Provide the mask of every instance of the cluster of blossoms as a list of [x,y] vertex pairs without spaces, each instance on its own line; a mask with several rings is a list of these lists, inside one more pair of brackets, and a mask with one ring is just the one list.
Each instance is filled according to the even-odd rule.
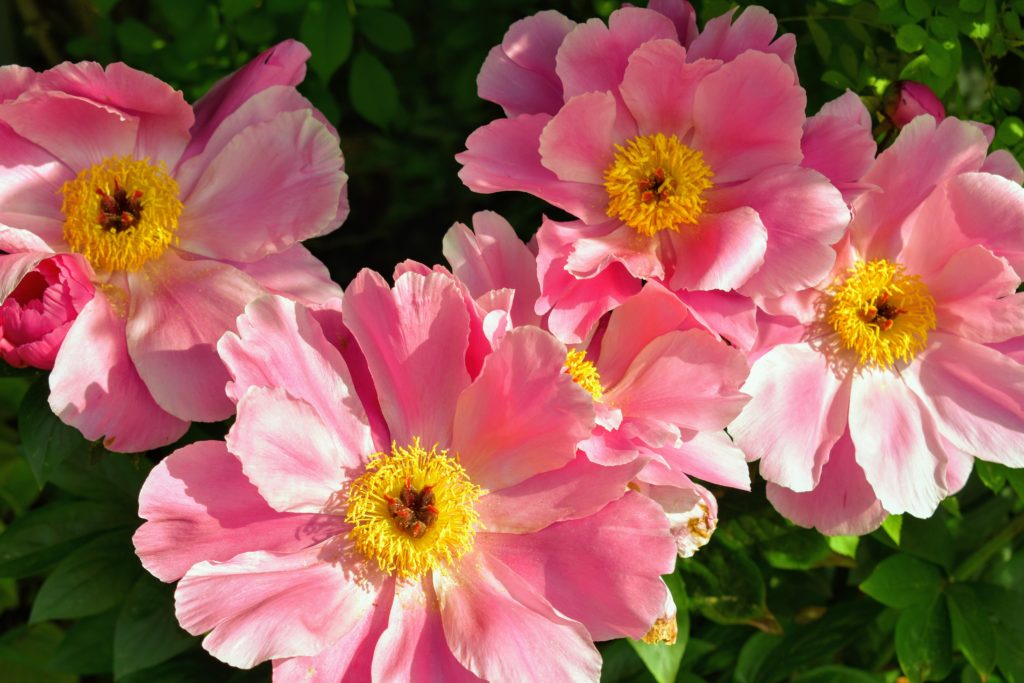
[[344,166],[336,131],[297,91],[309,53],[294,41],[278,45],[217,85],[192,107],[166,84],[123,65],[63,64],[41,74],[11,66],[0,71],[0,353],[11,365],[50,369],[50,406],[62,420],[114,451],[138,452],[174,443],[192,422],[236,417],[225,440],[192,442],[154,467],[142,490],[135,550],[150,573],[176,585],[176,617],[217,658],[242,668],[273,659],[276,680],[598,680],[602,661],[593,641],[624,637],[673,641],[675,608],[661,576],[708,541],[718,518],[712,486],[750,489],[748,462],[757,459],[773,505],[795,522],[831,533],[866,533],[894,512],[926,517],[965,482],[975,457],[1024,467],[1024,300],[1016,291],[1024,265],[1024,172],[1007,152],[988,154],[990,128],[947,117],[911,88],[889,105],[899,138],[878,154],[865,105],[849,92],[809,119],[794,63],[795,42],[762,7],[709,20],[702,31],[683,0],[655,0],[580,24],[548,11],[515,23],[482,65],[478,91],[506,114],[468,136],[460,177],[474,191],[527,191],[577,218],[545,221],[528,245],[501,216],[485,212],[451,228],[442,242],[448,267],[402,262],[388,281],[364,270],[343,291],[300,242],[335,229],[348,212]]

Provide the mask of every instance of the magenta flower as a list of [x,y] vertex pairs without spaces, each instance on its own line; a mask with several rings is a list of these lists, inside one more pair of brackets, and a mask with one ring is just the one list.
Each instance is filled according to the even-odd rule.
[[[671,290],[734,290],[758,300],[809,286],[827,273],[835,257],[830,245],[839,239],[850,215],[837,190],[817,172],[801,166],[805,97],[791,64],[771,51],[784,40],[768,43],[777,23],[764,9],[747,10],[734,25],[721,18],[685,48],[680,42],[677,24],[657,11],[626,7],[611,15],[608,27],[595,20],[573,28],[549,12],[513,26],[500,52],[493,52],[480,77],[482,94],[501,103],[511,115],[474,131],[458,159],[464,166],[459,175],[470,188],[482,192],[527,191],[577,216],[581,222],[542,225],[538,239],[542,295],[539,311],[556,311],[575,324],[552,326],[566,340],[579,341],[598,317],[636,291],[639,279],[663,281]],[[516,78],[491,76],[528,60],[535,66],[531,74],[552,83],[545,101],[529,108],[515,97],[523,87]]]
[[886,116],[897,129],[901,129],[916,117],[920,115],[930,115],[940,122],[945,116],[945,110],[941,101],[929,87],[921,83],[907,80],[901,80],[891,85],[886,94],[884,105]]
[[[345,292],[343,316],[362,358],[347,364],[305,308],[278,297],[254,301],[218,347],[233,376],[228,393],[238,400],[238,417],[225,442],[201,442],[177,451],[154,468],[141,493],[140,514],[148,520],[135,535],[136,549],[147,569],[166,581],[181,579],[176,592],[177,619],[192,634],[208,633],[203,646],[222,660],[242,668],[272,658],[280,680],[302,680],[311,669],[324,679],[389,680],[439,677],[445,680],[598,680],[601,659],[591,640],[644,635],[664,608],[667,592],[659,576],[672,570],[676,552],[661,508],[626,488],[630,472],[596,466],[576,454],[575,444],[589,433],[593,422],[592,399],[563,372],[566,348],[538,327],[509,329],[496,344],[473,334],[463,292],[449,274],[405,272],[391,289],[377,274],[364,270]],[[484,356],[477,373],[467,368],[474,355]],[[365,373],[374,391],[358,380]]]
[[964,486],[975,457],[1013,467],[1024,467],[1024,369],[1018,359],[1024,327],[1024,295],[1015,293],[1024,265],[1024,192],[1018,182],[985,171],[993,166],[1018,177],[1020,173],[987,156],[984,130],[951,117],[938,124],[928,115],[913,120],[864,175],[861,182],[876,187],[853,200],[854,219],[832,274],[815,288],[776,302],[777,318],[765,317],[749,380],[742,389],[754,397],[730,429],[740,446],[759,461],[772,503],[792,521],[832,534],[864,533],[878,526],[887,513],[930,517],[941,500]]
[[220,83],[192,109],[168,84],[121,64],[65,63],[43,73],[4,68],[0,81],[0,249],[38,260],[60,253],[76,253],[97,293],[70,327],[50,377],[50,406],[64,421],[116,451],[139,451],[175,441],[193,420],[221,420],[234,411],[222,388],[229,378],[213,347],[249,301],[270,291],[315,304],[341,295],[325,269],[297,242],[333,230],[347,214],[346,179],[336,133],[294,88],[303,76],[309,52],[300,44],[286,41]]

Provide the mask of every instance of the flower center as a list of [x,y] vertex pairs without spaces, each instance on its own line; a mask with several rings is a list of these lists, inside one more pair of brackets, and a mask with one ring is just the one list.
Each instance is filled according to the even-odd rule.
[[881,259],[865,262],[858,262],[828,288],[831,299],[827,307],[826,320],[837,333],[843,347],[854,351],[860,356],[860,364],[878,367],[891,367],[897,359],[908,362],[927,345],[928,331],[935,328],[934,300],[918,276],[907,275],[902,265]]
[[97,271],[137,271],[148,261],[161,255],[176,239],[175,235],[183,206],[178,197],[178,185],[168,173],[165,166],[127,157],[111,157],[81,171],[74,180],[68,181],[62,185],[64,222],[63,235],[72,251],[82,254]]
[[660,133],[654,135],[638,136],[628,141],[625,146],[616,145],[617,152],[614,161],[604,174],[605,186],[609,199],[606,215],[619,219],[641,234],[650,236],[667,229],[678,231],[681,224],[696,224],[706,202],[703,193],[714,185],[711,181],[713,173],[703,159],[702,153],[687,146],[674,135],[668,137]]
[[594,364],[586,359],[586,352],[581,350],[569,350],[565,362],[565,370],[572,378],[574,382],[590,393],[594,400],[601,401],[603,394],[603,387],[600,380],[600,375]]
[[393,445],[390,453],[377,453],[371,456],[365,472],[351,484],[345,521],[353,526],[349,536],[363,555],[376,561],[382,570],[401,579],[412,579],[434,569],[442,569],[472,548],[478,520],[475,504],[484,491],[471,482],[466,472],[456,458],[449,457],[447,450],[434,447],[427,452],[416,437],[408,448]]

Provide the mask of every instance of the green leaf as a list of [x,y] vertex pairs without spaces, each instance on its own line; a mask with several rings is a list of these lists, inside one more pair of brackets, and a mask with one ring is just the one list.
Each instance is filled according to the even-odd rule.
[[120,527],[135,527],[138,518],[129,510],[120,505],[89,501],[71,501],[54,503],[34,509],[12,523],[0,536],[0,576],[19,578],[43,571],[51,567],[83,541],[101,532]]
[[12,511],[14,516],[21,516],[37,498],[41,492],[34,475],[28,463],[20,457],[0,464],[0,502],[5,503]]
[[818,22],[812,19],[808,19],[807,25],[816,49],[823,60],[828,60],[831,54],[832,46],[831,40],[827,32]]
[[119,501],[133,516],[138,506],[138,494],[145,479],[152,466],[149,461],[137,456],[95,450],[90,452],[76,454],[65,461],[51,476],[52,483],[59,488],[82,498],[99,501]]
[[92,0],[92,6],[99,12],[101,16],[105,16],[109,14],[112,9],[121,1],[119,0]]
[[0,614],[9,609],[16,608],[19,604],[19,598],[17,582],[13,579],[3,577],[0,581]]
[[114,625],[117,615],[117,610],[111,610],[105,613],[78,620],[71,626],[50,662],[50,666],[55,670],[87,675],[108,674],[114,670],[112,665]]
[[413,46],[414,40],[412,30],[406,21],[399,15],[391,11],[372,9],[367,9],[356,17],[356,26],[362,34],[373,44],[383,50],[391,52],[402,52],[408,50]]
[[930,19],[928,23],[929,30],[933,36],[942,41],[957,39],[958,33],[957,23],[948,17],[941,16],[937,16]]
[[31,386],[24,397],[19,409],[18,420],[18,430],[22,440],[21,449],[40,487],[49,479],[53,472],[65,459],[74,454],[88,452],[90,445],[77,430],[64,424],[53,412],[48,403],[49,390],[48,379],[45,375],[38,378]]
[[[1018,469],[1008,469],[1006,477],[1011,487],[1016,493],[1019,499],[1024,500],[1024,470]],[[1024,126],[1021,126],[1018,131],[1011,134],[1017,136],[1017,140],[1024,136]],[[1018,123],[1020,120],[1015,117],[1010,117],[1016,119]]]
[[768,542],[762,544],[762,554],[771,566],[781,569],[809,569],[819,565],[830,553],[828,543],[822,535],[810,530],[794,528]]
[[4,683],[74,683],[78,679],[74,675],[54,672],[46,665],[63,638],[63,632],[56,626],[49,623],[30,625],[19,627],[0,635],[0,669]]
[[220,0],[221,11],[225,18],[229,20],[233,20],[244,15],[253,9],[258,5],[258,0]]
[[398,90],[391,73],[375,56],[366,51],[359,51],[355,56],[350,72],[349,91],[350,98],[355,109],[364,118],[382,128],[386,127],[392,122],[398,111]]
[[904,553],[930,562],[951,570],[953,565],[954,553],[953,539],[945,524],[946,514],[942,513],[936,513],[931,518],[924,520],[909,516],[903,519],[900,548]]
[[915,20],[920,20],[930,15],[932,11],[932,3],[928,0],[906,0],[905,3],[906,9],[909,15]]
[[[1002,121],[997,128],[995,139],[999,142],[1007,146],[1012,146],[1016,144],[1024,138],[1024,121],[1018,117],[1014,116],[1009,116]],[[1012,486],[1014,482],[1012,470],[1008,470],[1006,475]],[[1024,496],[1018,489],[1018,494]]]
[[160,36],[155,33],[149,26],[133,18],[128,18],[117,25],[115,29],[116,39],[124,51],[138,55],[147,55],[153,52],[160,40]]
[[897,47],[901,50],[905,52],[911,53],[920,51],[924,46],[928,38],[927,32],[920,26],[916,24],[905,24],[898,29],[895,39]]
[[916,604],[907,608],[900,616],[896,626],[895,641],[897,657],[901,667],[912,683],[928,680],[938,680],[944,678],[952,668],[952,639],[949,616],[945,602],[939,595],[930,601]]
[[969,13],[977,13],[983,10],[985,5],[985,0],[959,0],[959,8],[963,11]]
[[828,544],[832,551],[841,556],[852,558],[856,558],[856,552],[860,539],[858,536],[832,536],[827,538]]
[[657,683],[671,683],[676,680],[686,647],[689,625],[685,588],[678,574],[672,574],[663,578],[669,588],[677,608],[677,624],[678,634],[675,644],[650,644],[637,640],[627,639]]
[[693,558],[678,565],[688,591],[690,605],[715,622],[726,624],[747,623],[763,618],[767,615],[765,582],[760,570],[745,552],[712,542]]
[[975,469],[984,485],[995,493],[1001,491],[1006,482],[1006,472],[1008,468],[1000,464],[988,462],[978,459],[975,462]]
[[164,584],[147,574],[142,574],[128,595],[118,617],[114,637],[114,677],[119,678],[161,663],[186,650],[199,641],[179,627],[174,612],[174,586]]
[[860,586],[862,591],[884,605],[897,608],[903,608],[933,600],[943,588],[944,578],[940,570],[933,565],[902,554],[892,556],[883,560]]
[[793,679],[791,683],[883,683],[884,678],[855,669],[839,666],[824,666],[806,672]]
[[886,535],[899,546],[903,519],[902,515],[890,515],[886,517],[881,526]]
[[925,53],[930,59],[929,67],[932,72],[941,78],[946,78],[952,75],[953,71],[953,59],[951,55],[951,50],[947,50],[938,42],[929,38],[925,45]]
[[105,611],[122,602],[141,569],[134,554],[129,534],[125,531],[116,531],[104,535],[91,541],[68,555],[54,569],[41,586],[32,609],[30,621],[35,622],[52,619],[63,619],[94,615]]
[[946,593],[952,629],[953,643],[965,656],[977,672],[987,677],[994,669],[996,657],[996,633],[991,616],[981,603],[969,584],[953,584]]
[[971,584],[972,588],[986,613],[995,621],[997,666],[1010,682],[1024,681],[1024,593],[985,584]]
[[[1021,90],[1012,86],[1000,85],[995,87],[994,92],[995,100],[1004,110],[1011,111],[1016,111],[1022,105],[1022,95]],[[984,461],[976,460],[976,468],[982,464],[989,465],[993,463],[984,463]]]
[[645,665],[628,642],[628,639],[619,639],[606,643],[598,643],[603,661],[601,673],[601,683],[617,683],[625,681],[634,681],[648,683],[653,682],[653,678],[647,671]]
[[353,43],[353,23],[345,3],[338,0],[312,0],[306,8],[299,30],[299,37],[311,51],[310,66],[326,82],[348,58],[351,52]]
[[257,46],[265,44],[273,40],[277,31],[277,24],[269,17],[263,14],[253,14],[240,19],[235,25],[235,31],[239,38],[247,44]]

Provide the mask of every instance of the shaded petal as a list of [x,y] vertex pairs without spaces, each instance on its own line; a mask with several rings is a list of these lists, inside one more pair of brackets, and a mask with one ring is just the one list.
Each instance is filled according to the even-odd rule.
[[845,190],[844,184],[858,182],[874,161],[877,147],[873,137],[870,114],[860,98],[848,89],[843,95],[823,105],[820,112],[806,121],[801,146],[804,157],[803,166],[820,172],[841,190]]
[[271,254],[254,262],[229,262],[254,280],[266,291],[311,306],[322,306],[333,300],[340,300],[342,296],[342,288],[331,279],[330,273],[326,266],[305,247],[300,244],[296,244],[284,251]]
[[988,155],[980,170],[987,173],[990,173],[1004,177],[1019,184],[1024,182],[1024,170],[1014,156],[1007,150],[997,150]]
[[750,491],[750,475],[747,463],[748,459],[742,450],[736,446],[724,431],[685,432],[679,445],[657,449],[658,453],[670,468],[710,483]]
[[27,251],[22,253],[0,254],[0,303],[4,302],[18,286],[26,275],[34,270],[41,260],[53,256],[50,252]]
[[676,294],[698,323],[740,349],[748,350],[753,347],[758,333],[757,316],[757,308],[752,300],[737,293],[713,290],[709,291],[681,291]]
[[738,18],[733,22],[735,9],[708,20],[703,30],[693,40],[689,47],[690,59],[711,58],[727,61],[734,60],[742,53],[748,50],[777,54],[795,73],[794,55],[796,46],[793,34],[785,34],[775,39],[778,26],[776,18],[764,7],[752,6],[744,9]]
[[680,232],[674,232],[669,236],[675,251],[675,269],[668,283],[672,289],[717,290],[731,290],[739,288],[757,272],[764,262],[768,239],[767,231],[756,211],[748,206],[716,214],[703,214],[697,226],[683,226]]
[[665,274],[661,253],[661,240],[658,236],[650,237],[639,234],[628,225],[620,224],[618,228],[605,235],[577,239],[571,249],[565,267],[568,272],[579,279],[589,279],[599,274],[614,262],[621,263],[633,277],[644,279],[662,279]]

